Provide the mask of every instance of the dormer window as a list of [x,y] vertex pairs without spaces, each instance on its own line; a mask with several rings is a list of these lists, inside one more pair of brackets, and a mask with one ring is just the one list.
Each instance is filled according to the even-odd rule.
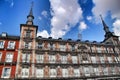
[[4,48],[4,42],[6,41],[0,41],[0,47],[1,49]]
[[15,47],[15,41],[9,41],[8,43],[8,47],[6,48],[10,49],[14,49]]

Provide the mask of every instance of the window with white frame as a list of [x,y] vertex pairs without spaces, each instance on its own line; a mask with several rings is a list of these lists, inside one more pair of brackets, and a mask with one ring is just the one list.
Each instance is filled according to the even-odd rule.
[[60,51],[65,51],[66,49],[65,45],[61,44],[60,45]]
[[50,69],[50,77],[56,77],[57,74],[56,69]]
[[104,63],[104,57],[102,55],[100,58],[101,63]]
[[2,57],[2,52],[0,52],[0,62]]
[[115,74],[116,70],[115,72],[115,67],[111,66],[111,73],[114,74]]
[[109,56],[108,59],[109,63],[112,63],[112,57]]
[[107,49],[108,53],[113,53],[113,48],[109,47]]
[[84,67],[84,70],[85,76],[90,76],[90,74],[89,67]]
[[99,71],[98,67],[94,67],[94,71],[95,75],[99,75]]
[[88,63],[88,56],[85,54],[83,54],[82,57],[83,63]]
[[56,61],[55,55],[49,55],[49,62],[51,63],[55,63]]
[[44,44],[41,42],[39,42],[38,45],[38,49],[42,49]]
[[15,41],[9,41],[8,44],[7,48],[10,49],[14,49],[15,47]]
[[96,63],[96,56],[91,56],[92,63]]
[[11,68],[7,67],[5,67],[4,69],[3,67],[2,77],[5,78],[9,78],[10,76]]
[[23,68],[22,67],[21,76],[25,78],[29,77],[29,68],[25,67],[27,68]]
[[27,53],[23,53],[22,56],[22,62],[29,62],[30,60],[30,54]]
[[77,63],[77,56],[72,56],[72,61],[73,63]]
[[71,51],[75,51],[75,45],[71,45]]
[[66,69],[62,69],[62,76],[64,77],[68,77],[68,70]]
[[6,62],[12,62],[13,58],[13,53],[6,53]]
[[74,69],[74,77],[79,77],[80,76],[80,72],[79,69]]
[[67,63],[67,56],[61,56],[61,62],[63,63]]
[[31,31],[29,30],[27,31],[26,32],[26,37],[30,37],[31,35]]
[[43,63],[44,59],[44,55],[42,54],[36,54],[36,59],[37,63]]
[[30,49],[31,47],[31,43],[25,42],[24,45],[26,49]]
[[96,51],[94,46],[91,47],[93,53],[94,52]]
[[0,48],[4,48],[4,42],[6,41],[0,41]]
[[36,77],[43,77],[44,76],[44,72],[43,68],[36,68]]
[[103,71],[104,75],[108,75],[108,68],[107,67],[103,67]]
[[97,47],[97,52],[100,53],[102,52],[102,48],[101,47]]

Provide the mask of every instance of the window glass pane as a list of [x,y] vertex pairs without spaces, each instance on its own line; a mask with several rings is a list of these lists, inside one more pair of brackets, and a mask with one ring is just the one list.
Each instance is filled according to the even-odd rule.
[[37,68],[36,71],[36,77],[43,77],[44,76],[43,73],[44,75],[44,70],[40,68]]
[[63,77],[68,77],[68,70],[66,69],[62,69],[62,73]]
[[15,45],[15,42],[13,41],[9,41],[8,46],[7,48],[10,49],[14,49]]
[[29,62],[30,60],[30,54],[25,53],[27,54],[22,54],[22,62]]
[[0,54],[0,60],[1,62],[2,55],[1,51]]
[[38,54],[37,53],[36,58],[37,63],[43,63],[44,57],[43,55]]
[[10,68],[4,68],[3,73],[3,77],[7,77],[7,79],[10,75]]
[[55,55],[49,55],[49,62],[51,63],[55,63],[56,61]]
[[56,69],[50,69],[50,77],[56,77],[56,73],[57,75],[56,70]]
[[72,61],[73,63],[77,63],[77,56],[72,56]]
[[80,72],[79,69],[74,69],[74,75],[75,77],[79,77],[80,76]]
[[0,48],[4,48],[4,41],[0,41]]
[[28,77],[29,75],[29,68],[22,68],[22,74],[21,72],[22,77]]
[[6,62],[12,62],[13,56],[13,54],[11,53],[7,53],[6,56]]
[[63,63],[67,63],[67,57],[65,56],[61,56],[61,62]]

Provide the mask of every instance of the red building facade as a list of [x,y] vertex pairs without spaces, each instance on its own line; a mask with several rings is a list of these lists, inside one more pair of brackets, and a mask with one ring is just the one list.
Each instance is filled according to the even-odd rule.
[[18,54],[19,41],[19,37],[17,36],[11,36],[6,34],[8,33],[2,33],[0,36],[0,78],[14,78],[15,77],[16,67],[17,60]]

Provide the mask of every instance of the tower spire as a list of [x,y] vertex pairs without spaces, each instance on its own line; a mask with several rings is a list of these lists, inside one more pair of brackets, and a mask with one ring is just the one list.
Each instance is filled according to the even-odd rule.
[[112,32],[109,31],[109,28],[104,21],[102,17],[102,15],[100,15],[102,22],[104,28],[103,28],[105,32],[105,39],[107,39],[111,37],[112,36],[113,36]]
[[30,11],[27,17],[27,21],[26,24],[31,25],[33,25],[33,18],[34,20],[33,11],[33,3],[32,1]]
[[110,32],[108,27],[104,21],[102,17],[102,15],[100,15],[102,22],[104,29],[105,33],[106,33]]

